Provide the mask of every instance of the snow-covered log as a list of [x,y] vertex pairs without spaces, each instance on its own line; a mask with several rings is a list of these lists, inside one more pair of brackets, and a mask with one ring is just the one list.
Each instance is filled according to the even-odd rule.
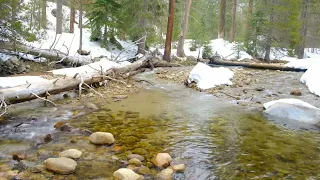
[[209,64],[215,65],[232,66],[239,66],[251,68],[262,69],[276,70],[285,71],[293,71],[298,72],[303,71],[303,72],[307,70],[298,68],[293,67],[289,67],[284,65],[275,64],[259,63],[254,63],[240,62],[230,61],[214,60],[210,60],[210,62]]
[[[144,57],[132,64],[122,67],[117,63],[106,60],[102,60],[98,62],[75,68],[69,68],[56,70],[52,71],[53,79],[47,80],[46,78],[45,80],[33,83],[28,83],[18,86],[0,89],[0,97],[3,97],[6,102],[10,104],[18,103],[36,99],[40,97],[45,97],[51,95],[56,94],[70,90],[80,88],[84,84],[88,84],[88,85],[100,82],[106,80],[108,76],[123,76],[128,77],[131,72],[143,68],[168,67],[179,66],[174,64],[161,60],[155,58],[151,56],[144,56]],[[113,69],[113,71],[109,70]]]

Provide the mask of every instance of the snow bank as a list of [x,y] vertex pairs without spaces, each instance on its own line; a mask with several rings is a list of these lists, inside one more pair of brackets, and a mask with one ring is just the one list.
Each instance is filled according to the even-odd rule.
[[12,56],[6,54],[0,53],[0,61],[6,61],[12,57]]
[[188,82],[190,83],[192,82],[196,82],[198,87],[201,89],[207,89],[212,88],[218,85],[222,85],[224,84],[228,85],[232,85],[231,79],[233,78],[234,73],[230,70],[227,68],[221,67],[217,68],[213,68],[207,65],[202,63],[198,63],[189,74]]
[[304,73],[300,79],[300,81],[306,85],[311,93],[315,94],[319,96],[320,96],[320,61],[318,64],[312,67],[309,67],[307,71]]
[[6,88],[13,87],[26,84],[42,82],[47,81],[49,80],[43,78],[39,76],[20,76],[18,77],[0,77],[0,88]]
[[291,67],[303,69],[307,69],[307,70],[300,79],[300,81],[306,85],[311,93],[313,93],[319,96],[320,96],[320,79],[319,81],[320,73],[320,58],[310,58],[308,59],[298,59],[290,61],[286,66]]
[[120,67],[124,66],[115,62],[110,61],[105,58],[104,58],[100,60],[100,61],[86,65],[74,68],[67,68],[50,71],[51,72],[56,75],[65,75],[69,77],[73,77],[76,73],[78,73],[82,75],[90,76],[94,74],[96,74],[102,71],[105,72],[112,68]]
[[238,44],[234,42],[232,43],[229,42],[224,40],[225,39],[215,39],[210,42],[209,46],[211,46],[213,54],[215,54],[217,51],[217,54],[221,55],[224,59],[228,60],[232,60],[236,59],[241,60],[248,59],[252,59],[252,56],[251,56],[247,53],[244,51],[239,51],[239,57],[237,57],[238,55],[237,48]]
[[265,112],[270,115],[277,118],[281,118],[298,121],[305,123],[312,124],[318,124],[320,121],[320,109],[313,106],[312,105],[300,100],[296,99],[279,99],[281,100],[272,101],[264,104],[265,110],[266,108]]
[[[52,15],[51,11],[56,8],[56,4],[51,2],[47,2],[47,25],[48,29],[43,37],[41,37],[41,40],[30,43],[28,43],[32,46],[37,48],[48,49],[51,47],[67,54],[68,52],[70,56],[82,56],[77,53],[78,48],[79,50],[80,38],[80,30],[78,24],[74,24],[74,33],[65,33],[69,31],[70,24],[69,20],[63,22],[63,33],[56,35],[55,31],[56,29],[56,18]],[[83,29],[82,49],[90,52],[90,56],[83,56],[92,59],[96,57],[105,56],[103,57],[113,58],[117,57],[121,50],[118,50],[116,46],[111,44],[108,46],[110,50],[109,51],[105,48],[103,48],[99,42],[94,42],[90,41],[91,32],[90,29],[84,28]],[[137,45],[134,45],[132,42],[120,41],[119,42],[126,51],[121,53],[117,60],[123,60],[134,57],[137,51]],[[63,15],[65,19],[69,19],[70,13],[69,8],[63,5]],[[83,16],[83,23],[88,20]],[[80,12],[76,11],[76,19],[78,19],[78,13]],[[80,58],[83,60],[84,58]]]

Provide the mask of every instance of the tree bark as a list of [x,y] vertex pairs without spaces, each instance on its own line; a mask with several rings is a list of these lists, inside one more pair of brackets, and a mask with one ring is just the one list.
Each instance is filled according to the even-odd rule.
[[80,2],[79,17],[79,26],[80,32],[80,36],[79,40],[80,38],[79,47],[79,52],[82,52],[82,39],[83,29],[82,25],[83,27],[82,21],[83,17],[82,19],[83,13],[83,9],[82,0]]
[[307,70],[295,68],[289,67],[282,65],[275,64],[259,63],[254,63],[240,62],[230,61],[214,60],[210,60],[210,62],[209,64],[215,65],[232,66],[240,66],[249,68],[262,69],[276,70],[285,71],[303,72],[304,72]]
[[301,16],[302,26],[300,33],[301,37],[301,41],[299,45],[297,46],[296,50],[296,54],[297,54],[299,59],[303,59],[304,57],[305,47],[307,35],[308,23],[308,16],[309,12],[310,0],[304,0],[303,3],[303,7]]
[[62,21],[63,17],[62,10],[62,0],[56,0],[56,34],[62,34]]
[[184,15],[182,24],[182,28],[178,44],[177,51],[177,56],[180,57],[184,57],[186,56],[184,51],[184,47],[185,39],[187,34],[188,24],[189,17],[192,1],[193,0],[186,0],[185,3],[185,13]]
[[220,4],[219,17],[219,27],[218,38],[220,38],[224,39],[225,37],[225,28],[226,12],[226,0],[220,0]]
[[271,60],[270,59],[270,54],[272,42],[273,30],[274,14],[274,8],[275,0],[272,0],[271,3],[270,17],[269,24],[269,28],[267,38],[266,47],[265,49],[266,53],[264,59],[267,61]]
[[245,28],[246,32],[249,32],[251,28],[250,25],[252,20],[253,12],[253,4],[254,6],[253,0],[249,0],[248,7],[247,17],[246,22]]
[[74,29],[75,17],[75,9],[74,5],[75,7],[74,0],[69,0],[71,1],[70,4],[71,8],[70,9],[70,33],[74,33]]
[[146,36],[145,36],[139,40],[138,45],[138,50],[137,54],[146,54]]
[[46,9],[46,0],[40,0],[41,2],[41,25],[42,29],[46,29],[47,24]]
[[166,41],[165,45],[165,49],[163,59],[167,61],[170,61],[171,57],[171,45],[173,33],[174,19],[174,18],[175,0],[170,0],[169,3],[169,12],[167,28]]
[[236,21],[237,5],[237,0],[233,0],[233,4],[232,13],[233,11],[232,16],[232,24],[230,32],[230,42],[233,42],[235,38]]

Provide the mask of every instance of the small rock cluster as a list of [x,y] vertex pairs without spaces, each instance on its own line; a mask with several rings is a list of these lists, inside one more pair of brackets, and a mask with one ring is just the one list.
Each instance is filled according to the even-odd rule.
[[[128,162],[129,164],[127,168],[122,168],[114,172],[113,176],[115,180],[139,180],[144,179],[144,175],[152,174],[152,170],[151,170],[146,166],[143,165],[145,160],[146,159],[142,156],[137,154],[132,154],[128,155]],[[187,167],[183,164],[173,165],[169,166],[172,162],[172,160],[171,156],[167,153],[158,153],[153,159],[152,161],[154,165],[155,166],[159,169],[162,170],[157,174],[156,178],[160,180],[169,180],[173,179],[174,173],[183,173],[186,168]]]
[[29,65],[25,65],[15,56],[12,57],[8,59],[9,60],[4,61],[0,59],[0,76],[6,76],[10,75],[26,73],[29,72],[30,67]]

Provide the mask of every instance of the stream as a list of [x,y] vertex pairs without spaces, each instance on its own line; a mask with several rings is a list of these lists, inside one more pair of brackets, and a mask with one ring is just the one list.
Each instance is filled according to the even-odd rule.
[[[185,164],[187,168],[183,173],[175,173],[174,179],[208,180],[223,179],[320,179],[320,171],[319,167],[320,159],[320,132],[316,129],[309,129],[289,128],[274,120],[270,121],[260,108],[250,108],[238,105],[232,100],[224,98],[219,98],[212,95],[196,91],[177,84],[155,78],[154,73],[142,73],[137,77],[152,82],[154,86],[143,84],[143,89],[138,93],[129,94],[129,98],[116,102],[106,103],[104,99],[96,97],[94,101],[101,109],[81,116],[73,116],[81,112],[80,105],[71,107],[67,103],[57,107],[42,107],[41,102],[29,103],[23,103],[14,109],[11,118],[0,122],[0,172],[9,171],[15,166],[16,162],[12,160],[12,153],[21,152],[28,154],[27,160],[32,164],[42,164],[48,157],[57,157],[60,152],[67,149],[74,148],[83,152],[81,158],[77,161],[78,165],[75,173],[67,176],[59,175],[46,171],[40,173],[24,172],[22,176],[32,179],[112,179],[113,172],[122,167],[126,167],[127,155],[133,153],[143,155],[146,159],[144,166],[148,167],[146,172],[139,172],[147,179],[154,179],[159,170],[152,165],[151,160],[158,152],[167,152],[173,157],[173,164]],[[114,146],[96,146],[89,143],[88,136],[82,129],[87,129],[93,132],[98,131],[111,132],[117,141]],[[54,129],[54,124],[61,121],[68,121],[75,130],[68,132],[61,132]],[[54,138],[50,143],[43,143],[43,137],[50,133]]]

